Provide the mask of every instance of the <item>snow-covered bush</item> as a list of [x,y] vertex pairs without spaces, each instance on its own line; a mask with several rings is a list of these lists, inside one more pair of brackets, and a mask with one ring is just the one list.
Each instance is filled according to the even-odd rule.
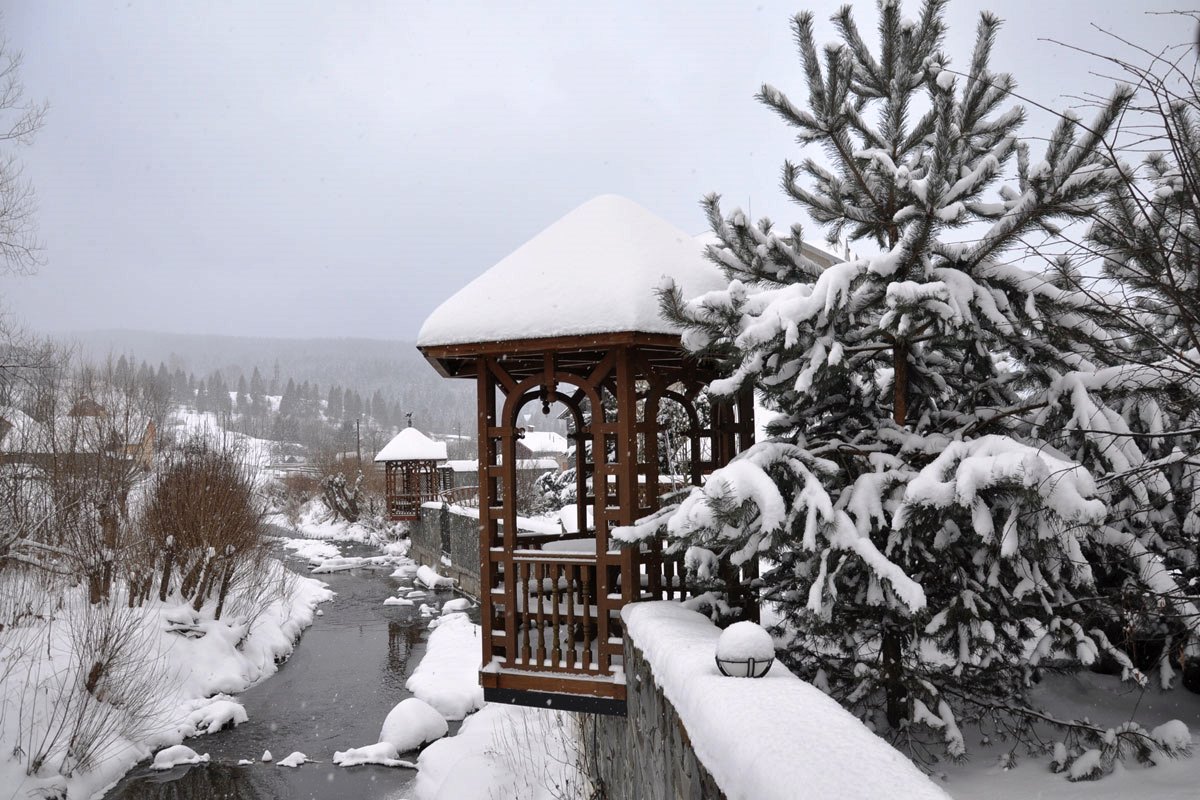
[[555,512],[577,502],[577,484],[575,467],[562,470],[544,472],[535,479],[532,491],[531,510],[535,513]]
[[[1116,602],[1098,576],[1112,561],[1129,562],[1131,542],[1107,524],[1111,512],[1093,474],[1033,419],[1061,375],[1106,366],[1118,357],[1117,336],[1095,320],[1089,298],[1005,260],[1022,239],[1086,217],[1122,177],[1100,157],[1101,142],[1129,101],[1129,90],[1117,89],[1087,126],[1065,115],[1037,154],[1018,135],[1025,111],[1009,103],[1013,79],[988,67],[999,19],[982,13],[970,63],[952,67],[943,50],[945,0],[926,0],[912,21],[894,1],[879,4],[881,49],[870,50],[847,6],[832,18],[843,41],[818,51],[811,13],[798,14],[793,23],[809,94],[803,107],[770,85],[758,97],[789,124],[814,154],[783,168],[783,188],[836,241],[868,254],[829,266],[813,255],[799,225],[779,232],[768,219],[753,224],[740,210],[725,215],[715,195],[705,203],[717,243],[708,254],[728,275],[728,289],[689,299],[669,284],[660,292],[665,314],[685,328],[684,345],[725,365],[726,375],[709,386],[718,397],[752,389],[777,416],[759,442],[656,520],[691,562],[763,560],[762,597],[780,607],[786,661],[851,708],[886,722],[897,738],[929,733],[955,758],[967,753],[960,726],[965,717],[996,713],[1031,718],[1025,692],[1041,667],[1088,667],[1103,656],[1130,667],[1128,655],[1097,626]],[[655,528],[646,523],[624,534],[633,539]],[[1145,733],[1128,729],[1112,735],[1136,740]],[[1071,729],[1079,736],[1102,736],[1084,726]]]

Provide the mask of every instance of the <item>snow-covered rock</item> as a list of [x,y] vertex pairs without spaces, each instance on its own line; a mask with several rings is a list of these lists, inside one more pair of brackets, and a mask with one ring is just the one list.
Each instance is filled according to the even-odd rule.
[[458,613],[468,611],[472,606],[471,600],[464,598],[455,598],[443,604],[441,611],[442,616],[454,613]]
[[273,756],[269,750],[264,750],[260,760],[265,763],[273,762]]
[[402,579],[411,579],[417,574],[417,566],[413,563],[404,563],[399,566],[391,573],[391,577]]
[[413,606],[414,602],[410,599],[397,597],[388,597],[383,601],[384,605],[389,605],[409,607]]
[[420,565],[417,570],[416,577],[416,581],[431,589],[444,588],[448,588],[453,587],[455,583],[454,579],[438,575],[436,571],[427,565]]
[[179,765],[209,762],[209,754],[201,755],[189,747],[182,745],[174,745],[158,752],[155,756],[150,768],[154,770],[167,770]]
[[286,757],[277,762],[277,766],[283,767],[296,768],[304,764],[309,760],[305,753],[298,751],[294,751]]
[[422,745],[445,736],[448,731],[448,726],[441,713],[431,705],[416,697],[404,699],[395,706],[385,719],[380,734],[380,742],[389,744],[399,753],[415,750]]
[[248,715],[243,705],[235,701],[227,695],[219,695],[214,698],[198,702],[198,706],[189,717],[188,721],[195,734],[205,733],[210,734],[248,721]]
[[399,759],[396,747],[389,742],[380,742],[375,744],[357,748],[351,748],[345,751],[334,751],[333,764],[344,767],[372,764],[394,767],[406,767],[414,770],[417,766],[412,762]]

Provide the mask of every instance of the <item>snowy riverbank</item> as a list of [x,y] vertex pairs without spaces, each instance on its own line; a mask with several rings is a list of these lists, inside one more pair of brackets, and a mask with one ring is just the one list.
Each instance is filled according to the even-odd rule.
[[[321,581],[293,574],[277,560],[269,558],[255,592],[244,591],[228,599],[221,619],[215,619],[212,601],[196,612],[188,604],[152,597],[139,608],[128,608],[120,591],[104,606],[89,606],[85,588],[77,587],[62,596],[51,614],[32,619],[21,632],[25,646],[6,654],[0,721],[4,740],[19,742],[20,756],[7,751],[0,763],[0,784],[18,796],[95,798],[133,766],[157,750],[246,720],[245,709],[231,696],[271,676],[291,653],[303,630],[312,623],[317,606],[332,595]],[[125,659],[99,680],[90,680],[98,672],[94,656],[100,646],[98,636],[121,641],[116,650]]]

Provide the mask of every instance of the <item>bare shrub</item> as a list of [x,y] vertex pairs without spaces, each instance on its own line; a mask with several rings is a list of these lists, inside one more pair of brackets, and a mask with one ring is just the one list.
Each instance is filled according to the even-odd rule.
[[280,479],[270,483],[267,488],[268,498],[272,506],[282,514],[290,525],[296,529],[299,525],[301,512],[306,503],[322,494],[320,480],[314,475],[302,473],[288,474]]
[[24,673],[15,680],[21,689],[16,708],[19,715],[18,738],[13,751],[21,757],[29,776],[45,772],[69,775],[94,768],[105,752],[122,739],[145,740],[163,725],[162,712],[169,694],[162,655],[153,644],[154,629],[144,618],[146,611],[121,602],[92,603],[81,586],[61,596],[61,602],[50,622],[35,626],[38,648],[26,653],[16,667]]
[[297,574],[286,568],[278,559],[268,556],[266,549],[261,549],[256,561],[238,570],[230,586],[225,613],[227,618],[244,626],[244,635],[236,646],[240,649],[243,641],[253,632],[256,623],[276,602],[286,609],[292,609],[298,578]]
[[164,599],[174,590],[198,610],[211,597],[216,596],[218,618],[231,584],[240,572],[260,564],[267,544],[262,532],[262,509],[250,470],[236,452],[216,446],[200,437],[183,445],[153,476],[138,523],[144,540],[160,555],[159,598]]
[[[506,764],[520,783],[517,787],[521,797],[549,796],[561,800],[601,800],[603,794],[591,781],[593,752],[586,745],[586,733],[583,715],[549,709],[521,708],[509,711],[493,731],[493,747],[487,754]],[[493,795],[494,800],[510,800],[499,797]]]
[[318,455],[316,460],[322,500],[335,517],[350,522],[366,521],[382,517],[386,509],[385,494],[385,476],[383,470],[372,462],[362,462],[355,458],[328,451]]

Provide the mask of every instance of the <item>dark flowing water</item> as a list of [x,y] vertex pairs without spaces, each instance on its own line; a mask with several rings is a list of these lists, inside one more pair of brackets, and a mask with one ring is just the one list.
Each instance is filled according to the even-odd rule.
[[[410,695],[404,682],[424,654],[428,621],[420,618],[414,607],[384,606],[382,601],[405,582],[389,577],[390,570],[352,570],[319,576],[338,596],[319,607],[324,612],[305,633],[292,656],[273,677],[239,695],[250,720],[234,729],[186,740],[185,744],[211,757],[210,763],[156,772],[141,763],[104,797],[108,800],[178,800],[206,798],[253,800],[272,798],[410,798],[415,771],[369,765],[342,769],[331,764],[334,751],[376,743],[384,718],[395,704]],[[268,748],[277,761],[298,750],[316,762],[292,769],[258,761]],[[377,555],[377,551],[363,545],[342,545],[343,555]],[[291,560],[290,565],[299,572],[308,571],[302,562]],[[237,766],[238,759],[253,759],[254,765]],[[450,593],[439,593],[439,602],[450,598]],[[415,761],[414,752],[401,757]]]

